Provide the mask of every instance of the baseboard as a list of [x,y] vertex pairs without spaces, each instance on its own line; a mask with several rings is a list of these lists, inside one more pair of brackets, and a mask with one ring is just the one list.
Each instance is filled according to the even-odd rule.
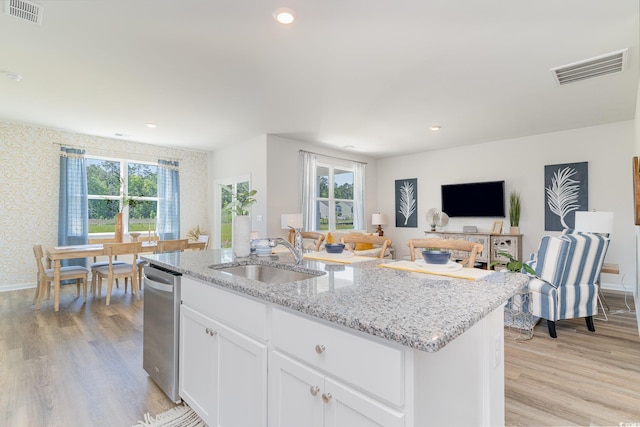
[[609,283],[603,282],[600,287],[604,290],[608,290],[622,292],[633,294],[633,290],[623,284],[619,283]]
[[35,282],[32,283],[18,284],[14,284],[4,285],[0,286],[0,292],[5,292],[19,290],[29,289],[33,289],[37,286]]

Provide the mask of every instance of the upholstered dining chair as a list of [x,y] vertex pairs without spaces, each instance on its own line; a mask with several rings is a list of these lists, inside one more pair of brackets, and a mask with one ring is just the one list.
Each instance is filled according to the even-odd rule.
[[464,258],[459,263],[467,267],[474,268],[476,258],[484,249],[482,244],[475,242],[457,239],[423,238],[417,238],[415,239],[410,239],[406,242],[410,250],[411,261],[415,261],[417,254],[420,255],[419,249],[433,248],[446,249],[454,251],[454,256]]
[[[125,278],[125,294],[127,290],[127,281],[130,277],[132,281],[132,290],[138,300],[140,299],[138,282],[137,267],[138,254],[142,251],[142,242],[132,242],[130,243],[104,243],[105,254],[109,257],[108,265],[96,269],[98,285],[98,296],[101,296],[102,282],[103,279],[107,279],[107,288],[106,305],[110,304],[113,281],[118,278]],[[117,264],[114,262],[117,255],[132,255],[133,259],[132,263]]]
[[546,319],[549,333],[552,338],[557,338],[555,322],[560,320],[584,317],[589,331],[594,332],[593,316],[598,313],[597,297],[598,293],[598,281],[610,239],[597,234],[583,233],[563,234],[558,237],[544,236],[534,257],[527,263],[536,271],[536,276],[531,278],[528,284],[528,288],[531,294],[531,304],[533,316]]
[[391,238],[362,234],[349,234],[341,238],[341,243],[346,244],[345,249],[353,252],[360,256],[368,256],[382,259],[386,256],[387,250],[392,244]]
[[[45,269],[43,262],[43,250],[41,245],[34,245],[33,250],[37,265],[37,277],[36,290],[33,301],[33,305],[37,303],[38,299],[42,299],[45,288],[46,286],[48,300],[50,297],[51,284],[54,278],[54,268]],[[80,296],[80,287],[82,283],[84,299],[86,303],[87,289],[87,282],[89,269],[81,266],[67,266],[60,269],[60,280],[76,280],[77,291],[77,295]]]
[[[107,266],[109,262],[107,260],[99,261],[97,256],[93,256],[93,260],[89,266],[92,275],[91,284],[91,292],[95,294],[96,286],[96,275],[95,271],[97,268]],[[88,244],[96,244],[113,243],[115,242],[115,238],[92,238],[88,240]],[[116,256],[113,264],[124,264],[124,261],[118,261]],[[120,287],[118,281],[116,278],[116,287]]]

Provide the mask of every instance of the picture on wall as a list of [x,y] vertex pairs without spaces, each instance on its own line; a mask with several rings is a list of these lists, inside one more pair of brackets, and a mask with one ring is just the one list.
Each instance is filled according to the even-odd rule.
[[572,229],[575,225],[575,211],[588,211],[588,162],[549,165],[545,165],[545,231],[560,231],[564,229]]
[[411,179],[395,180],[395,199],[396,227],[410,227],[417,228],[417,178]]

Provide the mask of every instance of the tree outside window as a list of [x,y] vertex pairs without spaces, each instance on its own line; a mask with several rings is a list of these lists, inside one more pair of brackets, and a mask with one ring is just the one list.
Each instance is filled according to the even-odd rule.
[[157,165],[149,163],[128,162],[127,160],[118,160],[98,158],[87,158],[88,211],[89,215],[89,233],[113,233],[115,229],[115,217],[118,212],[123,212],[124,216],[125,232],[141,232],[155,230],[157,214]]

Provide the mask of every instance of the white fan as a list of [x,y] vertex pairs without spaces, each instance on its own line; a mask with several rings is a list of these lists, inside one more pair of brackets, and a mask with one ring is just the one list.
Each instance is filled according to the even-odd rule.
[[448,224],[449,218],[447,214],[436,208],[431,208],[433,209],[429,209],[426,215],[427,221],[433,230],[434,226],[442,227]]

